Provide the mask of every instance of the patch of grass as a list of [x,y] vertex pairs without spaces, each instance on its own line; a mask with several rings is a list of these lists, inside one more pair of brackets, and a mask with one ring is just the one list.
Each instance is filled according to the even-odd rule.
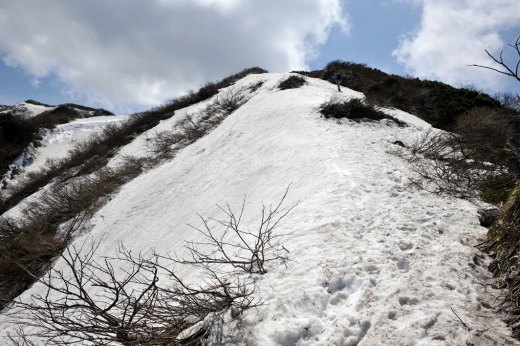
[[402,127],[407,125],[405,123],[377,109],[377,108],[363,100],[355,98],[348,101],[332,98],[332,99],[320,105],[320,111],[324,116],[326,118],[346,118],[357,121],[368,120],[372,120],[379,121],[384,119],[388,119],[394,121],[398,125]]
[[298,88],[306,84],[306,81],[304,77],[300,76],[293,75],[279,83],[278,87],[280,90],[293,89]]

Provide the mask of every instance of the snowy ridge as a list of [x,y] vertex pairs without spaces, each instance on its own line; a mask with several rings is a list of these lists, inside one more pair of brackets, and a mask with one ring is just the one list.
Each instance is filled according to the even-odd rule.
[[[390,121],[357,123],[346,120],[324,120],[318,112],[319,105],[332,97],[359,98],[362,94],[345,88],[339,94],[335,86],[325,81],[309,78],[302,88],[280,91],[275,86],[289,74],[249,75],[237,83],[238,88],[264,81],[254,96],[209,134],[181,151],[174,159],[143,174],[126,185],[92,218],[90,225],[75,242],[81,243],[87,238],[102,240],[97,256],[111,256],[120,241],[133,252],[182,253],[184,242],[201,240],[187,224],[200,225],[196,212],[206,217],[220,217],[220,210],[214,205],[228,203],[237,210],[247,195],[247,203],[243,223],[253,229],[258,222],[261,201],[269,205],[278,201],[286,188],[290,186],[287,204],[300,203],[283,223],[283,233],[290,233],[283,242],[289,253],[290,262],[286,265],[271,265],[266,274],[257,278],[259,296],[264,305],[246,311],[238,331],[231,322],[224,327],[224,344],[238,337],[244,345],[474,345],[514,344],[506,327],[488,307],[492,303],[491,288],[486,292],[482,284],[491,278],[474,244],[487,231],[479,226],[476,206],[466,201],[433,195],[410,187],[408,178],[413,174],[405,161],[391,152],[396,139],[408,144],[430,126],[409,114],[396,110],[386,110],[411,126],[400,128]],[[177,112],[175,117],[165,121],[121,150],[122,154],[147,155],[146,139],[156,131],[167,130],[186,115],[204,106],[200,104]],[[178,273],[188,279],[197,280],[196,273],[186,271]],[[40,287],[36,284],[21,296],[26,299]],[[460,322],[454,312],[473,329],[469,330]]]
[[14,111],[22,115],[27,118],[31,118],[36,116],[44,112],[53,110],[57,107],[37,104],[32,103],[28,102],[22,102],[18,104],[13,106],[5,106],[0,112],[0,114]]
[[92,136],[101,132],[107,125],[119,123],[126,120],[127,116],[97,116],[95,117],[76,119],[67,123],[57,125],[52,130],[46,129],[40,142],[40,146],[36,147],[31,143],[13,163],[8,171],[1,180],[2,184],[8,185],[17,183],[19,177],[18,174],[38,171],[45,167],[48,160],[59,159],[66,157],[69,151],[78,143],[88,140]]
[[34,160],[32,164],[25,169],[29,171],[34,171],[42,168],[48,159],[58,159],[66,156],[68,151],[77,143],[88,140],[92,136],[101,132],[107,125],[120,123],[126,120],[127,116],[97,116],[95,117],[76,119],[67,123],[57,125],[53,130],[47,130],[41,141],[41,146],[35,149]]
[[55,109],[57,107],[52,107],[25,102],[20,103],[16,106],[25,108],[29,113],[29,117],[33,117],[47,111]]

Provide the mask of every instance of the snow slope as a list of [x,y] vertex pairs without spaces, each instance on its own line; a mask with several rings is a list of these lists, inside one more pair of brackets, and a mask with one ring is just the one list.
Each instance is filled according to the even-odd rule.
[[[387,111],[411,125],[402,129],[389,121],[357,123],[346,120],[326,120],[319,115],[318,106],[332,96],[345,98],[362,97],[360,93],[346,89],[338,93],[335,86],[325,81],[307,78],[308,84],[300,88],[280,91],[275,86],[289,74],[250,75],[238,82],[238,87],[265,81],[262,86],[247,103],[233,113],[214,131],[181,151],[174,159],[145,173],[123,187],[91,220],[90,227],[75,241],[82,242],[87,236],[96,240],[103,238],[97,256],[111,256],[121,240],[129,250],[138,252],[181,253],[185,241],[197,241],[200,237],[186,224],[201,225],[196,212],[206,217],[222,216],[215,204],[229,204],[237,210],[247,195],[247,202],[243,223],[253,228],[258,222],[261,203],[276,203],[290,184],[287,205],[300,202],[283,224],[284,246],[289,250],[290,262],[286,265],[271,265],[266,274],[258,278],[258,294],[264,304],[246,312],[238,332],[231,323],[224,328],[225,343],[238,336],[244,345],[488,345],[516,344],[508,337],[509,331],[488,306],[493,303],[493,291],[484,285],[491,278],[474,245],[485,232],[479,225],[476,206],[466,201],[434,195],[409,187],[408,178],[412,176],[407,162],[392,153],[394,140],[409,143],[430,126],[409,114],[395,110]],[[137,155],[147,155],[144,135],[121,151]],[[157,129],[168,129],[187,113],[195,111],[203,105],[196,105],[161,123]],[[193,272],[185,271],[180,275],[195,280]],[[36,284],[22,298],[39,288]],[[466,329],[454,313],[472,329]]]
[[[95,116],[95,117],[75,119],[67,123],[56,125],[52,130],[46,129],[39,146],[35,148],[32,143],[18,156],[10,166],[9,170],[0,178],[0,182],[5,183],[10,187],[17,184],[21,176],[26,173],[39,171],[47,165],[48,160],[55,160],[67,157],[69,150],[79,143],[86,141],[93,136],[100,133],[107,125],[120,123],[126,120],[128,116]],[[11,173],[15,170],[22,175]]]
[[40,169],[44,166],[46,161],[50,159],[57,159],[66,157],[69,150],[73,148],[75,144],[88,140],[92,136],[101,132],[107,125],[120,123],[126,120],[128,116],[118,116],[100,116],[76,119],[67,123],[57,125],[53,130],[47,130],[41,141],[41,146],[35,149],[33,153],[34,158],[32,164],[26,167],[26,171],[35,171]]
[[15,110],[22,114],[27,118],[31,118],[36,116],[46,111],[52,110],[56,108],[52,106],[47,106],[36,104],[26,102],[22,102],[14,106],[6,106],[4,110],[0,111],[0,113],[4,113],[9,112]]

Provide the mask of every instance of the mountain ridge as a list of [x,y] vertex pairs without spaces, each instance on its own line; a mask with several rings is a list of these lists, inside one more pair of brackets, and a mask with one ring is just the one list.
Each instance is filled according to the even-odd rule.
[[[247,203],[242,222],[250,229],[254,229],[262,203],[273,204],[289,186],[287,204],[300,203],[283,223],[284,243],[290,262],[270,264],[266,274],[256,277],[258,293],[264,304],[243,314],[240,321],[230,319],[220,335],[230,341],[242,335],[246,342],[268,345],[371,344],[391,343],[448,344],[507,342],[514,344],[505,326],[486,305],[491,297],[476,281],[491,279],[476,249],[475,231],[482,235],[486,230],[478,225],[477,206],[467,201],[433,194],[409,186],[407,179],[415,175],[408,162],[394,153],[400,140],[409,148],[415,139],[428,131],[439,131],[412,115],[396,109],[379,108],[408,125],[401,128],[390,120],[356,122],[346,119],[324,119],[319,112],[320,105],[334,98],[341,100],[364,99],[362,93],[345,88],[339,93],[335,85],[320,79],[306,78],[306,84],[297,89],[279,90],[278,85],[292,74],[263,74],[246,76],[205,101],[175,111],[175,116],[164,119],[148,133],[144,132],[122,147],[109,161],[108,167],[117,167],[128,154],[143,160],[150,156],[149,143],[162,134],[176,135],[180,124],[196,123],[228,91],[244,90],[247,101],[222,120],[217,127],[180,149],[173,158],[168,158],[121,186],[79,231],[75,244],[88,240],[100,241],[96,258],[112,255],[117,244],[122,241],[133,253],[149,254],[153,251],[182,255],[185,242],[202,240],[187,224],[201,225],[197,213],[208,219],[221,219],[222,213],[215,204],[226,205],[237,211],[246,195]],[[178,274],[196,283],[196,269],[180,268]],[[37,292],[41,284],[36,284],[21,296],[22,300]],[[456,322],[457,315],[473,328],[468,329]],[[471,258],[479,258],[473,267],[467,263]],[[57,261],[56,268],[63,268],[63,261]],[[233,329],[239,321],[243,329]]]

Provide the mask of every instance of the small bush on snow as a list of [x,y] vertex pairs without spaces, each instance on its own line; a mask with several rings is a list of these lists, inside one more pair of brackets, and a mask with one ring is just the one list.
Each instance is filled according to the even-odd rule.
[[360,121],[364,119],[380,121],[379,120],[387,119],[391,120],[401,127],[405,126],[405,123],[379,110],[374,106],[366,102],[368,101],[356,98],[348,101],[335,98],[331,98],[329,101],[325,102],[320,105],[320,111],[324,116],[326,118],[348,118],[348,119]]
[[306,84],[306,82],[305,77],[292,75],[283,81],[277,86],[281,90],[291,89],[298,88]]

